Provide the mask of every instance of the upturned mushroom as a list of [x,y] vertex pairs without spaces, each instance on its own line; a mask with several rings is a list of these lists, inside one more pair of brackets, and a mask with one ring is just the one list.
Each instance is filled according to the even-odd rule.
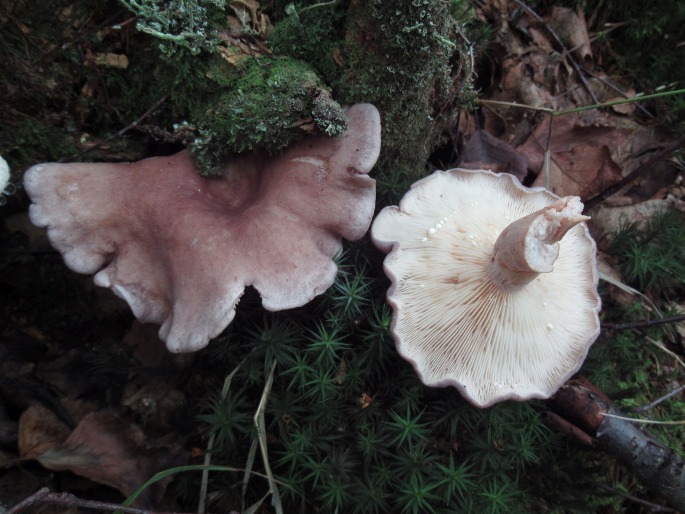
[[29,216],[35,225],[48,228],[49,241],[62,253],[67,266],[78,273],[95,273],[95,284],[109,288],[126,301],[140,321],[161,324],[159,335],[173,352],[188,352],[202,348],[232,321],[237,303],[246,286],[253,285],[261,295],[264,308],[274,311],[302,306],[333,284],[337,269],[331,257],[341,249],[341,237],[354,241],[365,234],[372,219],[375,202],[375,181],[368,176],[380,151],[380,117],[374,105],[360,104],[346,109],[350,127],[341,137],[310,136],[274,157],[261,153],[246,155],[226,164],[223,179],[201,178],[187,150],[168,157],[154,157],[133,163],[63,164],[38,164],[27,171],[23,182],[32,202]]
[[386,298],[395,311],[391,328],[399,353],[412,364],[426,386],[455,386],[467,400],[482,408],[507,399],[549,398],[580,366],[599,332],[599,312],[601,303],[597,290],[596,248],[584,221],[579,197],[560,198],[541,188],[527,188],[511,175],[458,169],[437,172],[415,183],[397,206],[385,207],[376,218],[370,230],[374,244],[387,254],[383,268],[392,282]]

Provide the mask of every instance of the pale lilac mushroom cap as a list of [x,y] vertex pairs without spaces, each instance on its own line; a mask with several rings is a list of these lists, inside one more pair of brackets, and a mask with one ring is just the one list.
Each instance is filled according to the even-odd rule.
[[324,291],[333,283],[337,270],[332,258],[341,248],[341,237],[354,241],[364,236],[372,219],[375,202],[375,181],[367,175],[378,158],[380,147],[380,116],[374,105],[360,104],[346,108],[350,128],[341,137],[310,136],[276,156],[249,154],[226,164],[224,179],[201,178],[188,152],[131,163],[103,164],[37,164],[25,173],[25,187],[31,199],[30,218],[35,225],[47,228],[51,244],[62,253],[67,266],[78,273],[95,273],[95,284],[109,288],[126,301],[139,321],[161,324],[159,334],[172,352],[189,352],[202,348],[232,321],[237,302],[248,284],[259,290],[265,308],[272,311],[302,306]]
[[578,197],[560,198],[542,188],[526,189],[512,175],[459,169],[437,172],[415,183],[397,206],[387,207],[378,214],[370,230],[374,244],[388,254],[383,265],[391,283],[387,299],[395,311],[391,328],[399,353],[413,365],[423,383],[432,386],[455,386],[468,401],[482,408],[500,401],[550,397],[580,367],[599,331],[600,298],[597,292],[596,246],[584,222],[589,219],[581,214],[583,206]]

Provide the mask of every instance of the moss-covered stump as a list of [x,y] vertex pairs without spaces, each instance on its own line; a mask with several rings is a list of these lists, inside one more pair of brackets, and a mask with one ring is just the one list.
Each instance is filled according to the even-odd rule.
[[312,63],[332,86],[335,98],[342,103],[371,102],[380,109],[383,121],[383,148],[376,170],[381,192],[387,199],[396,199],[406,188],[408,184],[423,175],[426,161],[459,110],[470,103],[474,97],[471,79],[471,55],[461,22],[455,19],[448,3],[425,0],[373,0],[366,2],[352,1],[347,6],[290,8],[288,17],[276,24],[270,42],[276,53],[285,53]]

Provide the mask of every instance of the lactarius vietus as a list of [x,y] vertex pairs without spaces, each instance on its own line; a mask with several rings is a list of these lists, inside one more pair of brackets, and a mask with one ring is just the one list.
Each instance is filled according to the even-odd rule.
[[159,334],[171,351],[186,352],[202,348],[232,321],[237,303],[246,286],[253,285],[261,295],[264,307],[272,311],[302,306],[333,284],[337,269],[331,257],[341,249],[341,237],[354,241],[365,234],[372,219],[375,202],[375,181],[368,176],[380,151],[380,117],[374,105],[360,104],[346,109],[350,127],[341,137],[310,136],[275,156],[255,152],[226,163],[223,177],[210,179],[199,176],[188,152],[131,163],[56,163],[36,165],[25,174],[25,188],[33,202],[29,214],[34,224],[48,228],[48,237],[72,270],[82,273],[95,273],[95,284],[108,288],[127,301],[138,320],[161,324]]
[[511,175],[457,169],[437,172],[415,183],[398,205],[382,209],[371,227],[372,239],[381,250],[389,253],[383,266],[392,283],[387,298],[394,310],[392,332],[400,354],[413,364],[423,383],[434,386],[455,386],[471,402],[481,408],[506,399],[548,398],[578,369],[599,332],[600,299],[596,291],[598,276],[595,259],[595,245],[586,227],[580,200],[576,197],[560,198],[541,188],[525,188]]

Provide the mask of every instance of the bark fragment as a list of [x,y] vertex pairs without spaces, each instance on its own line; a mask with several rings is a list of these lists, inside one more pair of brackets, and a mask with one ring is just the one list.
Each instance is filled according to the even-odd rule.
[[572,381],[561,388],[549,403],[552,410],[573,424],[594,439],[596,446],[618,460],[641,482],[664,499],[675,509],[685,512],[685,460],[672,449],[659,440],[652,434],[641,428],[634,422],[612,416],[626,416],[613,406],[610,401],[586,382]]

